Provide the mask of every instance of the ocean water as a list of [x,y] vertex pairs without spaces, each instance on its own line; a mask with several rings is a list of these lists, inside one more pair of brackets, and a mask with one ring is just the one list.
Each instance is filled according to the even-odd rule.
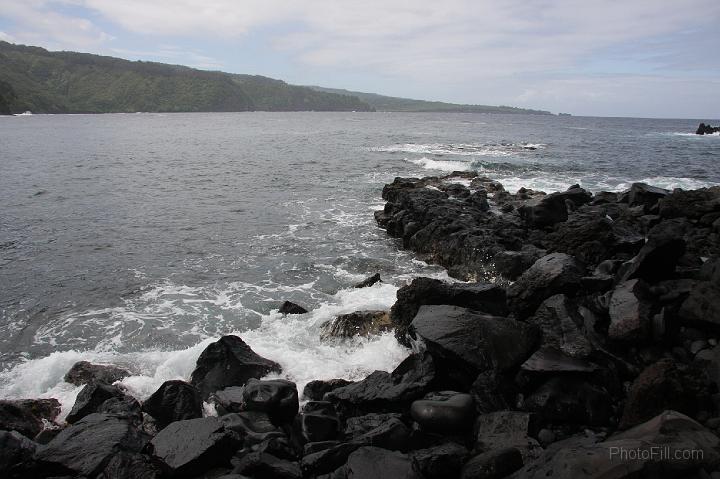
[[[502,182],[511,191],[523,186],[552,192],[578,183],[591,190],[623,190],[636,180],[668,188],[694,188],[720,184],[720,136],[692,135],[700,120],[664,120],[464,114],[330,113],[241,113],[219,114],[42,115],[0,118],[0,398],[57,397],[67,412],[79,390],[61,379],[74,362],[82,359],[123,365],[134,373],[122,383],[141,399],[147,397],[166,379],[188,378],[203,347],[223,334],[237,333],[257,352],[282,364],[285,376],[303,385],[311,379],[340,377],[359,379],[376,369],[391,370],[409,353],[389,335],[343,342],[320,342],[319,326],[339,314],[365,309],[388,309],[399,287],[420,275],[449,279],[443,269],[418,261],[375,225],[372,211],[382,208],[381,187],[397,176],[441,175],[456,170],[474,170]],[[292,300],[312,310],[306,315],[283,317],[276,310],[283,300]],[[378,271],[385,282],[363,290],[351,285]]]

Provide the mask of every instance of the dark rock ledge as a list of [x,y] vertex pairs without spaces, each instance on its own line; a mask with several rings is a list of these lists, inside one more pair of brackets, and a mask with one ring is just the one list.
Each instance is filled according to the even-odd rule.
[[[168,381],[141,405],[116,382],[128,373],[118,368],[80,364],[67,379],[84,386],[66,424],[55,424],[60,405],[54,400],[1,401],[0,410],[0,477],[165,478],[465,478],[711,478],[720,476],[720,345],[720,188],[673,192],[637,183],[627,193],[590,193],[577,186],[553,195],[524,189],[512,195],[490,179],[462,172],[470,188],[452,182],[455,177],[396,180],[384,188],[385,209],[376,216],[379,224],[420,256],[445,266],[454,277],[475,282],[450,284],[422,277],[400,289],[390,313],[370,311],[338,317],[323,330],[332,341],[394,329],[397,339],[416,350],[392,372],[375,371],[362,381],[312,381],[299,396],[295,383],[283,379],[261,380],[270,373],[283,374],[279,364],[256,354],[241,338],[229,335],[206,347],[189,381]],[[218,417],[203,417],[203,401],[215,405]]]

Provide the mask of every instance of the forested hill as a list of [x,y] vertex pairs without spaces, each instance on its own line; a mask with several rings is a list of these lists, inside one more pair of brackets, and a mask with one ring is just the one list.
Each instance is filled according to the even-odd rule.
[[548,115],[553,113],[548,111],[519,108],[506,106],[473,105],[461,104],[457,104],[434,101],[429,101],[387,96],[370,93],[358,92],[339,89],[314,86],[309,86],[315,90],[321,92],[355,96],[368,104],[377,111],[412,112],[461,112],[484,113],[508,113],[539,114]]
[[0,41],[0,113],[18,113],[28,110],[36,113],[172,112],[269,111],[372,111],[371,106],[354,96],[317,91],[307,87],[290,85],[282,81],[260,76],[232,74],[151,62],[131,61],[110,57],[70,52],[50,52],[39,47],[23,46]]

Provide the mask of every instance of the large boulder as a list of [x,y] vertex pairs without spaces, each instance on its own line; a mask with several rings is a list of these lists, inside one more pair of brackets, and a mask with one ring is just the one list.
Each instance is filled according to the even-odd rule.
[[106,466],[112,457],[120,452],[139,453],[146,445],[149,438],[126,420],[113,415],[101,414],[90,414],[62,431],[44,447],[37,450],[36,459],[41,468],[55,475],[70,474],[91,477],[98,475]]
[[94,382],[85,385],[78,395],[72,409],[66,418],[66,421],[71,424],[90,414],[98,412],[103,404],[110,399],[124,399],[126,395],[120,388],[101,382]]
[[612,398],[606,389],[574,375],[558,376],[550,378],[526,397],[523,403],[523,409],[535,413],[542,424],[586,425],[595,426],[609,426],[614,413]]
[[325,394],[335,389],[352,384],[352,381],[341,379],[331,379],[329,380],[316,380],[308,382],[304,388],[302,396],[309,400],[318,401],[323,400]]
[[16,431],[25,436],[32,439],[43,430],[43,420],[53,422],[60,412],[60,403],[55,399],[24,399],[22,400],[0,400],[0,430],[12,431]]
[[476,437],[475,450],[481,452],[487,452],[494,449],[515,448],[522,452],[523,457],[535,457],[540,446],[534,438],[538,431],[537,418],[530,413],[517,411],[498,411],[480,415],[475,424]]
[[184,381],[178,380],[171,380],[163,383],[158,390],[149,397],[142,405],[142,409],[156,420],[159,427],[164,427],[170,423],[175,421],[198,418],[202,417],[203,406],[200,394],[196,387]]
[[459,444],[452,442],[449,442],[428,448],[412,451],[411,456],[415,470],[421,473],[424,478],[429,479],[445,479],[451,477],[458,477],[468,455],[467,448]]
[[259,451],[254,452],[245,452],[235,461],[236,466],[233,470],[233,474],[237,474],[239,478],[251,477],[254,479],[302,479],[302,473],[299,464],[296,462],[285,460],[267,452]]
[[584,479],[599,478],[632,479],[640,477],[704,477],[694,475],[703,471],[715,471],[720,465],[720,438],[688,417],[674,411],[666,411],[651,420],[625,432],[617,434],[602,442],[587,441],[574,437],[551,445],[540,459],[528,464],[510,477],[514,479],[544,479],[551,477],[558,479]]
[[691,325],[695,324],[700,325],[709,326],[715,329],[720,329],[720,285],[709,281],[701,281],[691,290],[688,296],[683,302],[678,313],[679,318],[685,323]]
[[352,313],[340,315],[333,320],[323,324],[321,334],[321,339],[340,338],[349,338],[357,336],[361,336],[366,337],[371,335],[375,335],[391,330],[391,323],[388,311],[358,311]]
[[33,459],[36,449],[38,445],[21,434],[16,431],[0,431],[0,471],[9,479],[19,479],[33,476],[35,465]]
[[246,447],[278,439],[284,438],[285,434],[276,426],[271,421],[267,414],[263,412],[251,411],[246,411],[238,413],[232,413],[225,415],[220,418],[226,429],[234,432],[240,435],[244,440],[244,444]]
[[396,329],[396,335],[401,342],[407,342],[406,337],[407,329],[422,305],[436,305],[443,304],[460,306],[494,315],[503,316],[508,313],[505,290],[498,285],[481,283],[446,283],[436,279],[420,277],[415,279],[409,284],[399,289],[397,293],[397,302],[391,307],[390,318],[392,324]]
[[523,458],[520,452],[517,448],[511,447],[502,449],[498,448],[478,455],[473,457],[463,466],[460,477],[462,479],[501,479],[518,470],[523,466]]
[[222,466],[230,467],[230,458],[242,446],[242,437],[237,433],[227,428],[224,422],[215,417],[207,417],[173,422],[157,434],[151,441],[153,455],[163,462],[175,476],[188,476],[197,475],[211,468]]
[[243,412],[243,396],[244,388],[240,386],[232,386],[215,392],[210,397],[208,401],[215,405],[215,409],[220,416],[231,413]]
[[414,401],[411,406],[410,411],[411,416],[425,431],[436,432],[454,435],[461,435],[471,428],[476,414],[472,396],[468,394],[458,393],[450,390],[438,393],[431,393],[421,400]]
[[360,478],[376,478],[383,477],[403,479],[421,479],[421,476],[414,470],[412,462],[408,455],[397,452],[390,451],[376,447],[366,446],[357,449],[349,455],[346,463],[341,474],[345,477]]
[[335,440],[338,436],[340,431],[340,423],[333,405],[329,402],[325,401],[310,401],[304,406],[301,418],[301,424],[303,435],[308,442],[314,442]]
[[612,293],[609,304],[610,325],[608,331],[609,338],[619,341],[643,341],[648,339],[652,330],[652,303],[649,298],[650,293],[646,284],[642,280],[632,279],[619,284]]
[[665,410],[671,409],[694,417],[699,411],[711,409],[709,379],[699,369],[682,365],[671,359],[663,359],[644,369],[631,385],[625,405],[619,427],[623,429],[634,426],[650,419]]
[[618,276],[619,282],[638,278],[653,283],[673,277],[679,260],[685,254],[686,244],[683,238],[685,228],[682,222],[674,220],[662,222],[651,229],[648,235],[648,240],[638,253],[636,257],[621,266]]
[[243,409],[249,411],[266,412],[274,424],[282,424],[291,422],[298,412],[299,406],[298,394],[296,384],[290,381],[279,379],[261,381],[256,379],[249,379],[243,390]]
[[154,458],[147,455],[133,452],[121,451],[113,456],[103,470],[97,477],[97,479],[160,479],[165,477],[165,472],[162,467],[161,463]]
[[664,189],[648,185],[644,183],[633,183],[627,194],[627,198],[629,206],[642,206],[646,212],[650,211],[659,201],[670,194],[669,190]]
[[372,413],[361,416],[349,417],[346,421],[346,426],[344,432],[345,439],[352,440],[357,439],[365,435],[369,432],[389,422],[402,419],[402,414],[398,413]]
[[201,398],[205,399],[214,392],[229,386],[243,386],[250,378],[260,378],[272,372],[280,373],[282,369],[279,364],[256,354],[240,337],[228,335],[211,344],[202,352],[197,361],[196,368],[191,375],[191,383],[200,390]]
[[94,364],[87,361],[79,361],[73,365],[71,369],[66,374],[64,378],[65,382],[73,384],[77,386],[93,382],[99,382],[111,384],[131,375],[131,372],[123,368],[112,365],[108,365]]
[[568,205],[573,210],[579,206],[588,203],[592,200],[592,194],[578,186],[574,186],[564,192],[558,192],[530,200],[526,204],[519,208],[519,212],[522,219],[530,226],[536,228],[544,228],[568,220]]
[[308,310],[301,306],[289,301],[284,301],[279,309],[279,313],[284,315],[291,314],[304,314],[308,312]]
[[581,279],[584,275],[584,267],[573,257],[563,253],[552,253],[539,259],[514,283],[507,289],[508,301],[513,311],[518,319],[524,319],[532,315],[540,304],[546,299],[556,294],[572,294],[578,290]]
[[363,380],[336,389],[326,394],[325,398],[334,404],[341,416],[348,417],[356,416],[374,412],[400,412],[405,410],[413,400],[418,399],[428,392],[435,379],[436,373],[434,362],[429,354],[413,354],[406,358],[391,374],[384,371],[375,371]]
[[539,332],[534,326],[507,318],[492,316],[455,306],[440,305],[438,306],[422,306],[411,325],[413,331],[424,343],[435,361],[440,376],[451,387],[457,387],[461,391],[467,391],[479,373],[489,370],[501,372],[507,372],[518,366],[528,358],[538,344]]
[[585,335],[583,331],[584,325],[584,319],[576,302],[561,293],[550,297],[543,301],[537,309],[532,317],[528,318],[527,322],[536,325],[542,333],[542,347],[555,349],[571,357],[578,358],[586,358],[593,352],[594,348],[591,342]]

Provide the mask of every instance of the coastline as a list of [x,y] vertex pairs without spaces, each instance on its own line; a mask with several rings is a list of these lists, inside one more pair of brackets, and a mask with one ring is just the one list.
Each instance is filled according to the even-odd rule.
[[[12,474],[38,474],[42,477],[66,473],[96,477],[120,477],[131,469],[153,477],[235,473],[258,477],[346,477],[378,464],[409,477],[471,477],[471,470],[495,466],[499,476],[538,477],[561,464],[570,464],[569,478],[594,460],[602,472],[619,466],[605,455],[607,447],[629,447],[634,443],[692,445],[705,452],[703,460],[683,463],[650,459],[634,463],[640,471],[664,466],[714,472],[719,462],[717,383],[720,270],[720,187],[674,192],[636,183],[627,193],[590,193],[578,187],[548,195],[529,190],[509,195],[498,182],[464,171],[441,177],[397,179],[382,190],[387,206],[375,214],[378,224],[421,257],[446,267],[450,275],[462,280],[502,279],[493,284],[455,283],[417,279],[400,290],[388,318],[399,339],[416,350],[391,373],[376,372],[358,383],[320,382],[307,386],[300,396],[294,384],[276,380],[245,382],[278,370],[272,359],[259,357],[243,341],[227,337],[207,346],[189,383],[168,381],[149,400],[141,404],[110,382],[103,367],[92,373],[69,418],[74,424],[59,432],[39,431],[38,444],[12,433],[2,433],[19,462],[10,464]],[[52,420],[57,406],[48,402],[25,407],[24,421]],[[73,440],[103,436],[91,455]],[[199,398],[213,403],[221,418],[205,415]],[[240,376],[212,373],[220,365]],[[166,409],[174,412],[162,422],[157,419]],[[307,401],[297,416],[299,398]]]

